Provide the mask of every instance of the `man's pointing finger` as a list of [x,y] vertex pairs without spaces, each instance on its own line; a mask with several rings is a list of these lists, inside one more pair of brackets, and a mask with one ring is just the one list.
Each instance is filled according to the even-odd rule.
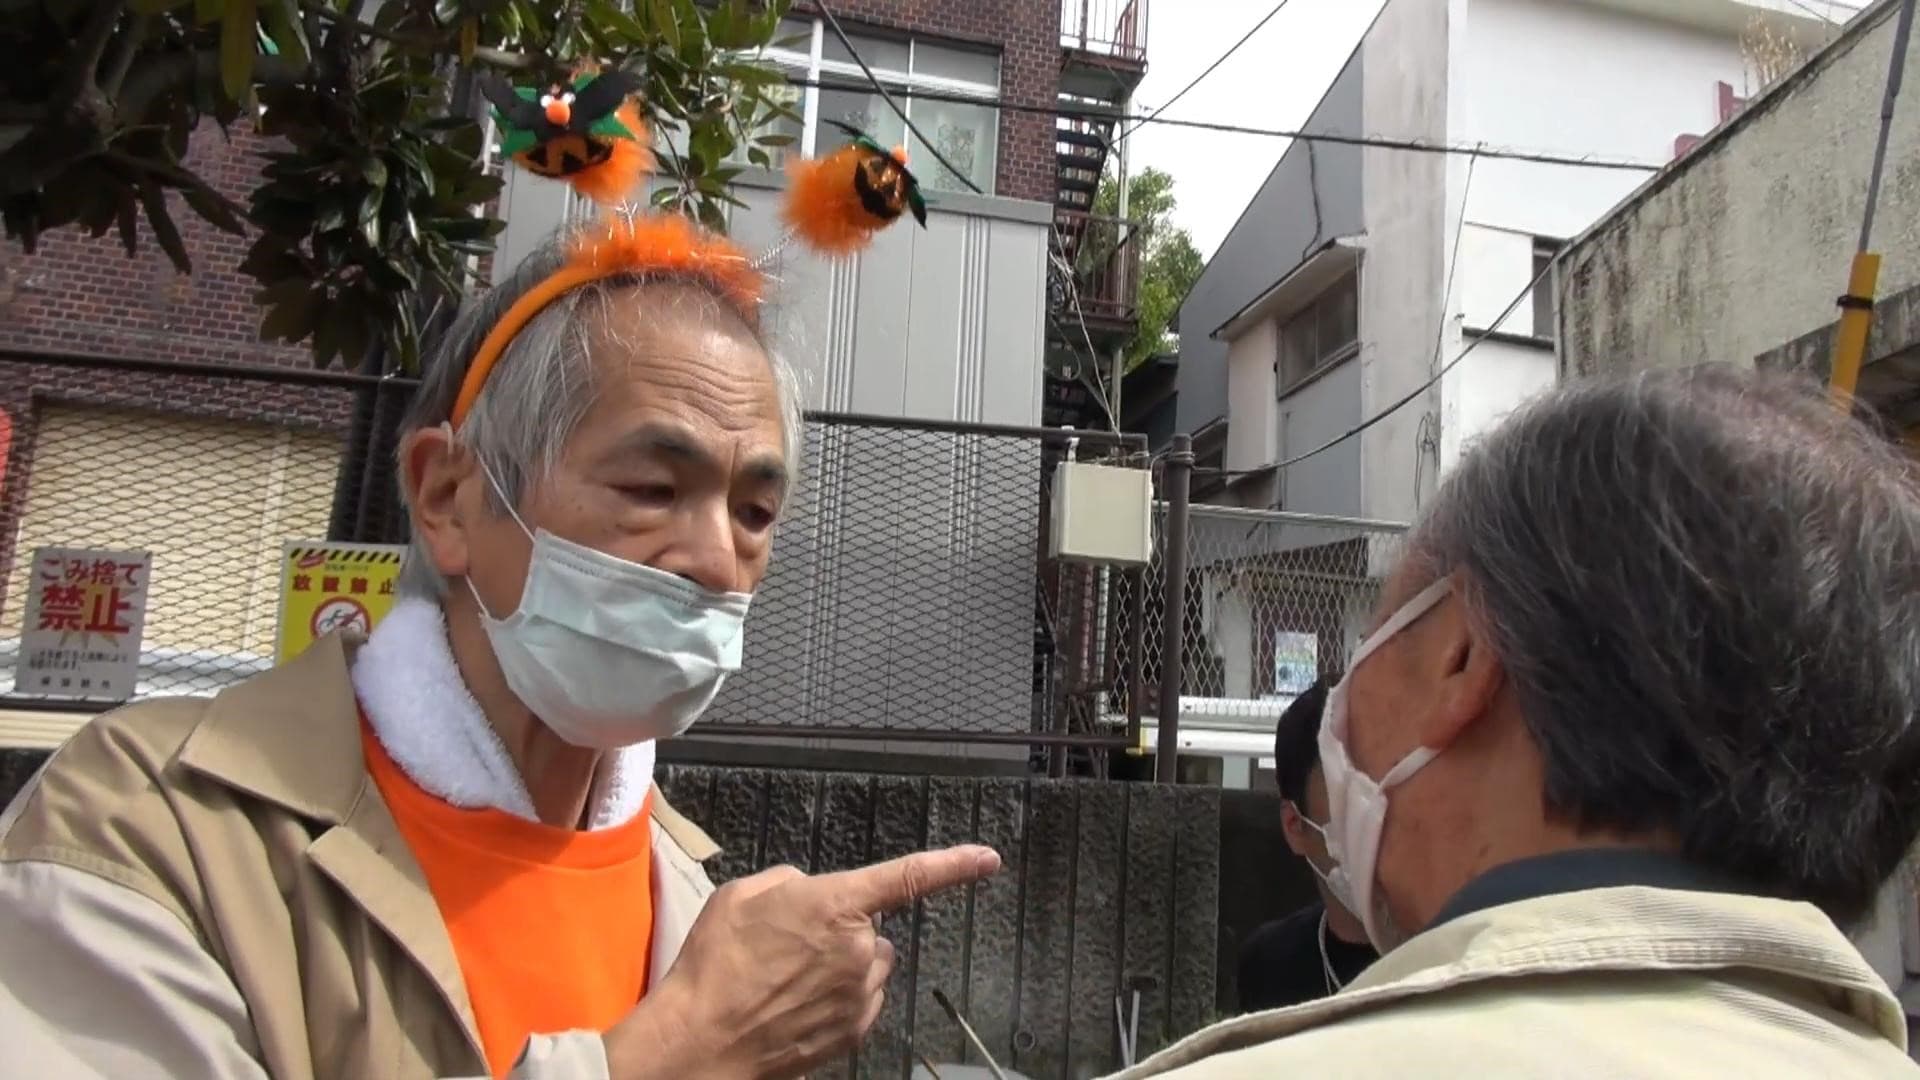
[[821,876],[815,880],[833,889],[840,902],[850,911],[865,916],[893,911],[938,892],[983,880],[1000,870],[1001,858],[993,849],[978,845],[960,845],[942,850],[916,853],[860,869]]

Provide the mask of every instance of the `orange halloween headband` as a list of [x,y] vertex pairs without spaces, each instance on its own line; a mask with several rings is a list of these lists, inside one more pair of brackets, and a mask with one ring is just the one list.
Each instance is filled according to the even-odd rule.
[[[698,281],[749,318],[758,310],[766,281],[757,266],[732,242],[675,213],[628,211],[609,215],[575,235],[564,263],[509,306],[472,356],[449,419],[456,429],[464,422],[510,342],[549,305],[572,290],[616,275]],[[603,74],[583,73],[570,84],[555,84],[540,92],[483,82],[511,157],[531,173],[565,181],[599,204],[620,205],[651,169],[652,155],[645,147],[647,131],[630,99],[638,80],[618,69]],[[768,253],[776,253],[795,237],[831,256],[856,252],[907,210],[925,227],[925,205],[902,151],[887,151],[849,127],[852,141],[820,160],[793,160],[783,214],[789,231]]]

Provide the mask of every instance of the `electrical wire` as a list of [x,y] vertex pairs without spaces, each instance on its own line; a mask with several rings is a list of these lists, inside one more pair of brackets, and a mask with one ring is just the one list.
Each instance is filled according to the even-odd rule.
[[976,194],[984,194],[983,190],[966,174],[957,169],[918,128],[909,117],[907,112],[885,88],[859,53],[824,0],[814,0],[814,6],[818,9],[837,39],[859,66],[871,87],[902,120],[905,126],[947,171],[959,179]]
[[[1578,156],[1480,144],[1450,143],[1372,135],[1350,135],[1330,132],[1258,127],[1209,121],[1157,117],[1150,120],[1140,115],[1117,115],[1110,109],[1059,104],[1036,104],[943,91],[908,87],[899,92],[905,98],[975,105],[1001,112],[1046,115],[1058,118],[1109,121],[1133,121],[1234,134],[1445,155],[1476,155],[1485,159],[1620,171],[1657,172],[1666,167],[1659,163],[1584,155]],[[865,87],[842,79],[816,79],[789,73],[787,85],[834,90],[859,90]]]
[[1835,19],[1830,13],[1819,11],[1803,0],[1786,0],[1791,5],[1831,26],[1838,26],[1842,24],[1842,20]]
[[1281,0],[1228,49],[1211,63],[1198,75],[1165,102],[1116,136],[1108,144],[1109,151],[1145,124],[1153,121],[1209,76],[1244,45],[1287,6],[1290,0]]
[[1311,450],[1268,466],[1245,472],[1261,472],[1284,469],[1316,456],[1364,432],[1415,400],[1440,381],[1483,342],[1499,329],[1533,290],[1551,275],[1569,248],[1562,247],[1551,256],[1544,267],[1506,307],[1490,326],[1420,386],[1387,407],[1342,434]]

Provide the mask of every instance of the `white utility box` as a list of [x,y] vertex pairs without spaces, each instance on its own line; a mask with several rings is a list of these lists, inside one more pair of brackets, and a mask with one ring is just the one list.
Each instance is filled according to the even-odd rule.
[[1053,478],[1049,555],[1064,560],[1107,564],[1144,565],[1152,558],[1152,475],[1150,470],[1065,461],[1056,468]]

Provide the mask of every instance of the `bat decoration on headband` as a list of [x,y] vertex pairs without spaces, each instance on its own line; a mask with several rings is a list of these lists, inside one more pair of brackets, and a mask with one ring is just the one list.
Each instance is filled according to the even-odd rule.
[[570,83],[553,83],[540,90],[513,87],[496,78],[482,79],[481,88],[494,107],[495,120],[501,130],[503,152],[528,171],[547,178],[565,181],[597,202],[614,203],[629,197],[642,175],[651,169],[651,154],[646,145],[646,128],[630,98],[640,87],[640,79],[629,71],[615,70],[581,73]]
[[784,216],[795,234],[812,247],[831,255],[847,254],[864,246],[879,231],[909,212],[924,229],[927,219],[926,203],[917,180],[907,167],[904,149],[886,150],[858,128],[835,120],[826,120],[849,135],[852,141],[823,158],[797,161],[788,166],[791,179]]

